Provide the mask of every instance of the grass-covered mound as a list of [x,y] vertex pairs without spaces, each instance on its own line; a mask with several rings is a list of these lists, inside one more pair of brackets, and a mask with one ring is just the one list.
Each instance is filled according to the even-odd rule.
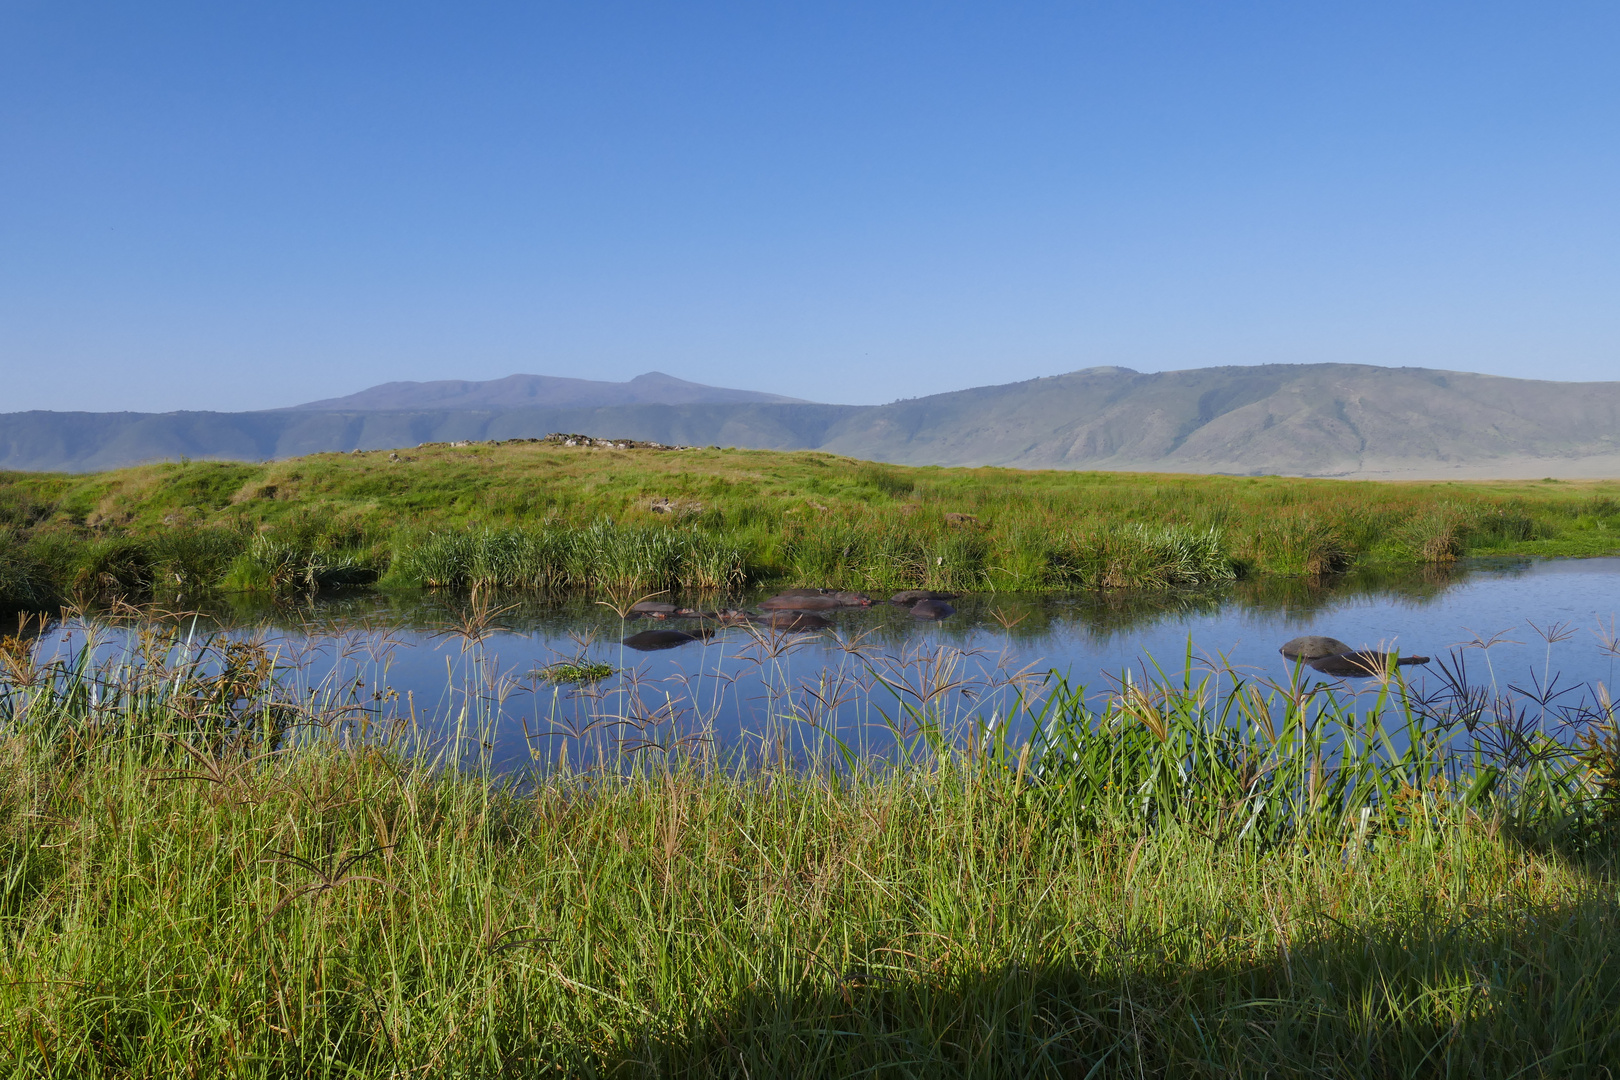
[[156,465],[92,475],[0,474],[0,602],[21,607],[112,593],[185,593],[215,588],[278,590],[380,581],[400,585],[490,585],[581,590],[711,589],[767,582],[876,589],[923,587],[1006,591],[1202,584],[1244,574],[1319,575],[1360,567],[1441,563],[1476,554],[1593,555],[1620,549],[1620,482],[1390,483],[1236,477],[898,467],[809,452],[611,449],[514,442],[359,454],[326,454],[261,465],[209,462]]
[[[0,652],[0,1058],[15,1075],[64,1076],[1156,1076],[1571,1076],[1620,1059],[1620,924],[1611,822],[1616,747],[1612,712],[1592,713],[1585,754],[1562,753],[1505,714],[1392,693],[1360,700],[1145,683],[1088,706],[1061,691],[1034,705],[1047,736],[1021,745],[941,729],[924,703],[906,753],[849,766],[710,755],[609,757],[538,773],[521,789],[449,769],[356,733],[356,702],[385,722],[381,700],[304,685],[251,645],[193,642],[150,628],[137,653],[111,664],[43,663],[15,638]],[[1452,754],[1443,742],[1468,728],[1472,742]]]

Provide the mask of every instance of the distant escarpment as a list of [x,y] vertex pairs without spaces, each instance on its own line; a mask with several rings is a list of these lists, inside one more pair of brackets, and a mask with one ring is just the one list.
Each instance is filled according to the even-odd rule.
[[[0,469],[87,471],[178,457],[263,460],[323,451],[409,446],[424,442],[538,437],[558,430],[658,442],[774,449],[814,449],[893,463],[1388,478],[1436,478],[1620,476],[1620,383],[1550,383],[1418,368],[1325,364],[1210,368],[1148,374],[1117,368],[1096,368],[1018,383],[940,394],[878,406],[819,405],[704,387],[652,374],[626,384],[578,383],[551,396],[541,384],[449,383],[398,384],[293,409],[245,413],[104,414],[32,412],[0,415]],[[665,400],[569,406],[604,388],[639,384],[636,394]]]

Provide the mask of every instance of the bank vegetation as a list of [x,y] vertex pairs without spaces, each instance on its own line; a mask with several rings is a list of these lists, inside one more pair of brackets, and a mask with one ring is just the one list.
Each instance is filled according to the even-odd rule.
[[210,590],[299,591],[367,583],[390,587],[491,586],[592,592],[721,590],[772,584],[882,590],[925,588],[1003,592],[1195,586],[1251,575],[1322,576],[1358,569],[1440,564],[1478,555],[1593,555],[1620,551],[1620,482],[1384,483],[1281,478],[898,467],[805,452],[570,447],[518,442],[314,456],[275,463],[181,462],[88,475],[0,473],[0,606],[39,608],[112,596],[195,597]]

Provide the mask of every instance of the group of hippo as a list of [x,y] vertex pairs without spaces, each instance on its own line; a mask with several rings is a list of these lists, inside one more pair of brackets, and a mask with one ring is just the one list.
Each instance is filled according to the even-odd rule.
[[1333,677],[1367,677],[1385,674],[1395,665],[1428,664],[1431,658],[1424,656],[1399,656],[1389,653],[1366,650],[1353,650],[1349,645],[1330,637],[1310,635],[1293,639],[1280,646],[1280,653],[1289,661],[1301,661],[1314,670]]
[[[759,612],[736,609],[701,611],[661,601],[644,600],[630,607],[630,618],[693,619],[721,625],[759,625],[773,630],[798,632],[820,630],[833,625],[824,613],[844,609],[870,608],[874,603],[873,598],[863,593],[812,588],[797,588],[784,591],[759,603]],[[939,620],[955,613],[955,609],[947,602],[957,594],[920,590],[906,590],[893,595],[886,603],[907,608],[914,619]],[[713,636],[713,627],[697,627],[690,630],[661,629],[643,631],[624,639],[625,646],[644,651],[666,649]]]
[[[706,624],[687,629],[659,629],[642,631],[624,639],[624,645],[642,651],[667,649],[714,636],[714,625],[755,625],[778,631],[800,632],[821,630],[833,625],[826,612],[873,607],[874,599],[864,593],[811,588],[788,589],[758,603],[758,612],[738,609],[702,611],[662,601],[644,600],[630,607],[630,618],[698,620]],[[1402,656],[1378,651],[1353,649],[1348,644],[1330,637],[1310,635],[1295,638],[1282,645],[1279,651],[1288,661],[1301,662],[1318,672],[1333,677],[1367,677],[1383,675],[1397,665],[1429,664],[1427,656]],[[906,590],[892,595],[885,603],[906,608],[914,619],[939,620],[956,613],[949,601],[957,594],[920,590]]]

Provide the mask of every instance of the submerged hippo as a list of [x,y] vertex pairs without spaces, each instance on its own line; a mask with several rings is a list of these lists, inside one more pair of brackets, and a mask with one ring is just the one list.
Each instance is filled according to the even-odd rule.
[[958,594],[925,590],[905,590],[895,594],[890,598],[889,603],[900,606],[910,607],[921,601],[944,601],[957,598]]
[[707,620],[714,621],[722,625],[744,625],[758,618],[752,612],[738,609],[724,609],[711,612],[696,612],[697,617]]
[[832,610],[849,607],[865,607],[872,603],[871,598],[861,593],[845,591],[831,592],[804,590],[790,590],[760,602],[761,610],[782,610],[807,611]]
[[1367,677],[1385,674],[1394,665],[1427,664],[1431,658],[1423,656],[1401,656],[1397,658],[1395,654],[1366,650],[1345,652],[1309,660],[1308,665],[1316,671],[1335,677]]
[[1294,638],[1281,646],[1279,652],[1290,661],[1302,659],[1310,661],[1330,656],[1353,652],[1350,645],[1329,637],[1309,635]]
[[759,606],[762,610],[797,611],[831,610],[845,606],[841,602],[829,595],[817,593],[812,595],[796,595],[780,594],[761,601]]
[[798,611],[769,611],[756,620],[774,630],[793,631],[806,631],[824,629],[832,625],[831,621],[824,617],[810,612]]
[[632,605],[629,610],[630,614],[644,617],[661,619],[676,616],[680,610],[675,604],[660,601],[642,600]]
[[910,613],[913,618],[935,620],[942,619],[955,613],[956,609],[951,605],[943,600],[937,599],[923,599],[911,606]]
[[690,632],[675,630],[649,630],[640,632],[623,640],[623,644],[639,651],[654,651],[672,648],[694,641],[701,641],[712,635],[713,631],[699,629]]

